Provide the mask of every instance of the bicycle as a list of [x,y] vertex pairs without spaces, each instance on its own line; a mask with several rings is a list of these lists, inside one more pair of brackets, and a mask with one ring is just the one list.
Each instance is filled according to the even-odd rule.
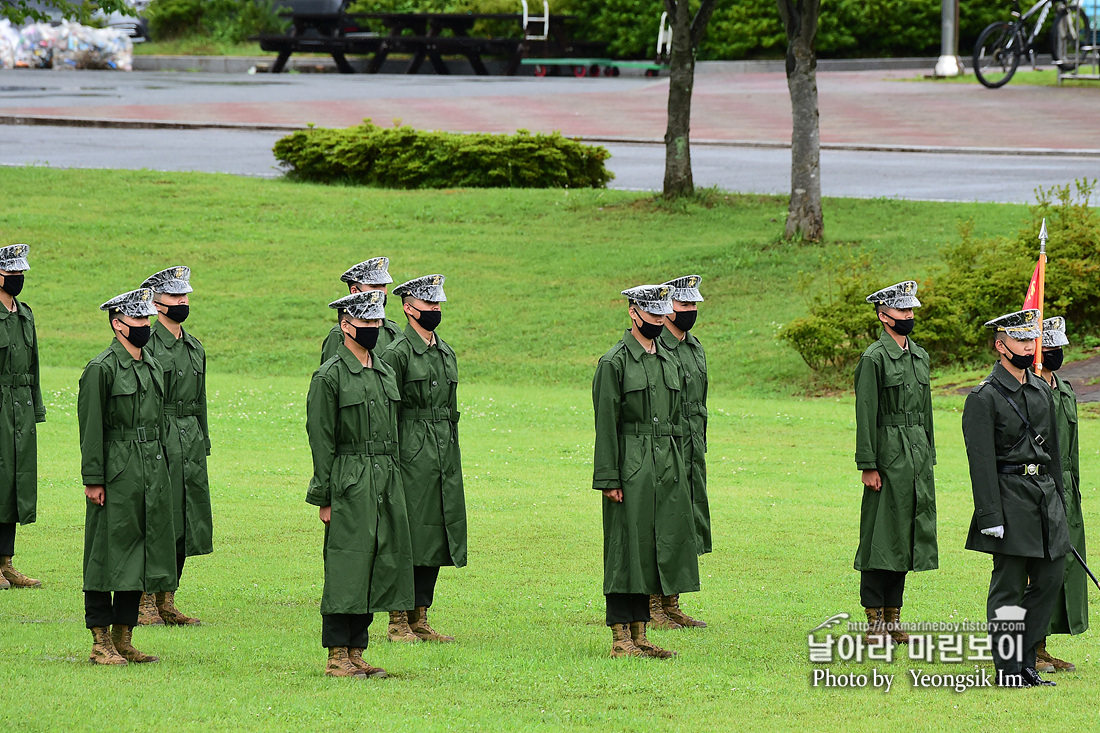
[[[1026,54],[1035,68],[1035,42],[1052,8],[1055,8],[1055,19],[1050,32],[1051,51],[1054,64],[1064,70],[1072,70],[1078,65],[1077,52],[1079,35],[1093,36],[1087,17],[1075,0],[1039,0],[1025,13],[1021,13],[1019,0],[1013,0],[1012,21],[997,21],[986,27],[979,36],[973,52],[973,67],[979,82],[989,88],[998,88],[1007,84],[1016,71],[1022,56]],[[1028,34],[1028,21],[1037,14],[1038,18]]]

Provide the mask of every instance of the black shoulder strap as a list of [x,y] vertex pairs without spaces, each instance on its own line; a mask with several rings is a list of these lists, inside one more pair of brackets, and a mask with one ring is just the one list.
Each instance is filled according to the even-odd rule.
[[1041,435],[1037,433],[1021,410],[995,378],[987,380],[994,388],[1007,402],[1024,424],[1026,429],[1038,446],[1043,446],[1045,441]]

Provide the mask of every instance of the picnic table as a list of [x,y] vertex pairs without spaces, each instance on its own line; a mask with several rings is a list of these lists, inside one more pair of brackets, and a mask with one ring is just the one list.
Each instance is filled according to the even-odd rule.
[[[477,75],[488,75],[489,71],[484,62],[484,55],[502,56],[507,59],[505,75],[516,75],[524,58],[530,56],[567,56],[606,49],[606,44],[578,43],[571,38],[567,26],[574,16],[563,15],[549,16],[543,38],[534,39],[527,37],[523,24],[524,16],[517,13],[481,13],[310,12],[283,14],[291,20],[292,27],[287,35],[260,35],[258,39],[263,50],[276,52],[278,56],[270,69],[271,73],[282,73],[292,53],[326,53],[331,55],[340,73],[353,73],[354,69],[347,59],[348,54],[368,56],[367,73],[379,73],[390,54],[407,54],[411,57],[404,73],[417,74],[426,59],[430,63],[437,74],[451,74],[446,57],[464,57]],[[471,36],[470,32],[479,21],[501,21],[514,24],[519,32],[517,36]]]

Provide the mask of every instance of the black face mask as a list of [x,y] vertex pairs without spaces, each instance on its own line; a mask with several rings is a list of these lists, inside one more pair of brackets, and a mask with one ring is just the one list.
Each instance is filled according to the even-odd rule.
[[167,318],[177,323],[183,323],[187,318],[189,314],[189,305],[185,304],[176,304],[178,305],[165,306],[166,309],[163,315]]
[[3,275],[4,281],[1,288],[10,295],[14,297],[19,295],[24,285],[24,274]]
[[129,326],[128,323],[128,334],[123,336],[129,343],[139,349],[145,346],[149,341],[151,333],[151,329],[149,325],[141,326]]
[[422,311],[410,306],[416,311],[418,315],[416,319],[419,325],[427,331],[432,332],[437,328],[441,321],[442,315],[441,311],[428,310]]
[[697,311],[678,311],[672,322],[675,327],[684,332],[690,331],[695,324],[697,317]]
[[1007,342],[1005,342],[1005,347],[1009,355],[1010,362],[1016,369],[1026,369],[1032,366],[1034,362],[1034,355],[1021,354],[1017,354],[1009,348]]
[[663,324],[653,324],[643,320],[639,323],[635,323],[640,333],[644,338],[652,340],[657,338],[662,332],[664,327]]
[[1063,365],[1064,354],[1062,347],[1043,352],[1043,370],[1056,371]]
[[908,319],[893,319],[894,323],[890,326],[895,333],[902,336],[907,336],[913,331],[915,319],[913,317]]
[[368,351],[374,348],[377,343],[380,327],[365,327],[355,327],[355,334],[351,337],[355,342]]

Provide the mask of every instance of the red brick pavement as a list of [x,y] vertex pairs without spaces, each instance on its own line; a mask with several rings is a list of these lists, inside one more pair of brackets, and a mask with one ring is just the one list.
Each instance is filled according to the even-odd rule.
[[[225,102],[145,105],[69,104],[4,107],[0,113],[137,120],[347,126],[369,117],[381,125],[398,119],[415,127],[464,131],[560,130],[575,136],[659,139],[664,135],[667,78],[613,91],[600,91],[601,79],[578,82],[576,91],[542,95],[504,93],[509,87],[487,83],[478,88],[490,93],[443,98],[397,97],[356,100],[315,99],[302,102]],[[875,71],[819,73],[819,94],[823,143],[1018,148],[1100,149],[1100,89],[1068,85],[1060,88],[1013,86],[991,91],[974,84],[925,83],[898,81],[924,72]],[[783,73],[710,73],[698,75],[693,103],[693,139],[700,140],[784,142],[790,141],[790,105]]]

